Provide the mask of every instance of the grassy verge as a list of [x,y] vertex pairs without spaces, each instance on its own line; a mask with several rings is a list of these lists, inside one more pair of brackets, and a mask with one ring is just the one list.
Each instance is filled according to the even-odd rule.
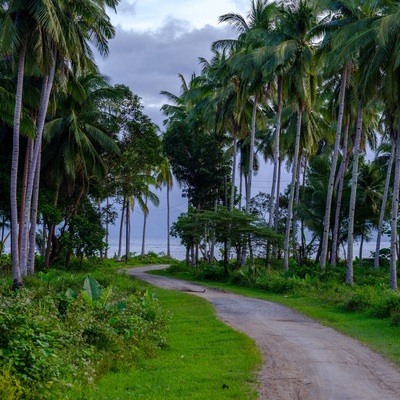
[[231,329],[216,319],[213,309],[206,301],[192,295],[156,289],[156,294],[164,310],[171,312],[170,328],[167,337],[168,347],[160,352],[158,358],[143,360],[138,367],[128,371],[109,374],[98,383],[96,399],[117,399],[121,400],[136,398],[153,400],[162,399],[256,399],[254,370],[260,362],[260,355],[253,342],[244,335]]
[[[192,281],[201,284],[209,286],[222,288],[229,291],[246,296],[253,297],[282,304],[296,310],[309,317],[319,321],[323,324],[331,327],[344,334],[357,340],[366,345],[373,350],[381,354],[391,361],[400,366],[400,326],[391,326],[389,318],[378,319],[373,317],[367,312],[351,312],[344,310],[340,306],[336,306],[307,295],[307,292],[280,294],[270,293],[257,289],[240,286],[225,282],[219,282],[199,280],[192,277],[188,273],[182,272],[173,274],[174,278],[178,278]],[[161,270],[151,272],[158,275],[171,276],[171,273]]]

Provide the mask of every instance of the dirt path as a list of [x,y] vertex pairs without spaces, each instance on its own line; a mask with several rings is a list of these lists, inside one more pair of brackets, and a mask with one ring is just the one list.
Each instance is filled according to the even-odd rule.
[[227,324],[244,333],[255,340],[262,352],[264,362],[259,377],[260,385],[259,389],[260,399],[280,400],[400,400],[400,370],[386,361],[379,355],[362,346],[358,342],[276,303],[246,297],[211,288],[206,288],[187,282],[174,279],[146,274],[145,271],[151,269],[161,269],[168,266],[148,266],[128,270],[130,274],[153,285],[166,289],[186,291],[204,298],[213,304],[220,319]]

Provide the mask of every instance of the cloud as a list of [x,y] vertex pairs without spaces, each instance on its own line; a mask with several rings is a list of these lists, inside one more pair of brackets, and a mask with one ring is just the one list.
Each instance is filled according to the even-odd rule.
[[142,97],[146,112],[160,127],[163,117],[159,110],[165,99],[160,95],[160,91],[165,90],[178,95],[180,91],[180,81],[177,74],[182,74],[188,81],[192,74],[200,72],[199,57],[211,58],[211,45],[213,41],[232,36],[232,32],[228,28],[207,26],[200,29],[193,29],[186,21],[170,18],[162,27],[155,31],[138,32],[125,30],[118,26],[116,38],[109,43],[110,51],[108,58],[104,60],[98,59],[101,72],[110,77],[113,84],[121,83],[129,86],[132,91]]

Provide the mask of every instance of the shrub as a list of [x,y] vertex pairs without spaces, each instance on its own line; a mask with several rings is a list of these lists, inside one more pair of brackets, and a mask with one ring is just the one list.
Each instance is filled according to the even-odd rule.
[[400,296],[398,293],[391,290],[386,291],[382,292],[377,300],[373,305],[371,311],[372,315],[378,318],[387,318],[391,317],[391,314],[400,309]]
[[[165,345],[166,317],[154,295],[148,291],[138,291],[136,282],[130,279],[130,294],[127,288],[120,292],[110,285],[104,290],[94,278],[87,277],[82,288],[82,277],[52,271],[47,274],[40,274],[38,278],[27,279],[27,286],[16,293],[7,291],[0,295],[0,399],[17,398],[22,390],[21,398],[28,400],[38,399],[61,398],[67,387],[86,387],[86,392],[90,392],[93,381],[107,370],[117,370],[138,360],[139,356],[152,357],[158,348]],[[106,281],[121,281],[124,277],[118,276],[107,279],[105,274],[101,277]]]

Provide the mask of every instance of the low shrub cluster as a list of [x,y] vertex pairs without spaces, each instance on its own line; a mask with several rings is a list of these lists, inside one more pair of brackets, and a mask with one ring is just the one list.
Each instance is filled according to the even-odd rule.
[[[340,308],[350,312],[365,312],[376,318],[388,318],[392,326],[400,326],[400,294],[389,289],[389,274],[386,268],[376,271],[369,265],[356,266],[354,270],[357,284],[352,286],[344,284],[346,275],[346,269],[344,265],[333,268],[327,267],[323,270],[317,265],[311,263],[301,266],[292,261],[289,272],[284,272],[280,269],[267,270],[263,267],[246,266],[230,270],[228,280],[233,284],[240,286],[249,287],[272,293],[291,295],[304,295],[317,299],[323,304]],[[196,279],[226,281],[227,278],[221,267],[203,264],[193,267],[185,267],[183,263],[168,270],[172,273],[189,274]]]
[[[76,394],[80,391],[87,393],[99,377],[106,372],[124,368],[136,362],[142,357],[152,357],[158,348],[165,345],[166,316],[152,293],[137,287],[132,280],[130,286],[111,285],[110,281],[118,281],[107,276],[107,274],[99,275],[99,281],[90,276],[74,275],[51,271],[47,274],[41,273],[39,278],[28,280],[26,287],[15,293],[5,289],[0,294],[0,399],[11,399],[86,398]],[[108,281],[106,287],[99,284],[101,280]],[[71,398],[66,393],[75,393]]]

